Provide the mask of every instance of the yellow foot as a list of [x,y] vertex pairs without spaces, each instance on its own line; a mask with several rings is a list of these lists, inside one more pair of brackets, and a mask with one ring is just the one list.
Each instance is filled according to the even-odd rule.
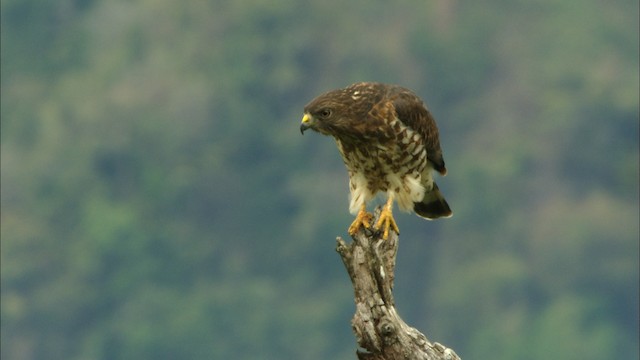
[[372,214],[366,212],[365,204],[363,205],[357,215],[356,218],[349,227],[348,232],[353,237],[358,231],[362,225],[365,229],[371,227],[370,223],[372,219]]
[[376,224],[376,229],[383,230],[383,238],[384,240],[388,239],[389,229],[392,228],[399,235],[399,229],[393,217],[391,208],[389,206],[385,206],[381,212],[378,222]]

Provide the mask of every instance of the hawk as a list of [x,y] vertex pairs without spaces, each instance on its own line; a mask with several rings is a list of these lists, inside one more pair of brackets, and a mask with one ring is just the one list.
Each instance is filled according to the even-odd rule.
[[308,129],[334,137],[349,174],[350,202],[349,211],[356,216],[348,231],[351,236],[355,235],[361,226],[371,228],[372,215],[366,211],[366,204],[379,193],[386,193],[387,199],[375,228],[383,232],[383,238],[387,239],[390,228],[400,233],[392,214],[393,202],[396,201],[401,211],[412,211],[423,218],[432,219],[452,216],[452,211],[434,181],[432,174],[434,170],[444,176],[447,172],[440,145],[438,128],[433,117],[421,99],[410,90],[400,86],[371,82],[355,83],[343,89],[332,90],[317,97],[305,106],[300,129],[302,134]]

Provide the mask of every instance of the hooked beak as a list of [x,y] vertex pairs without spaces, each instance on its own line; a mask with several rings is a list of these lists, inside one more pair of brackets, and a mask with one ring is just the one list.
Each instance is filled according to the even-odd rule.
[[304,130],[305,131],[310,128],[311,128],[312,117],[308,114],[304,114],[300,127],[301,134],[304,134]]

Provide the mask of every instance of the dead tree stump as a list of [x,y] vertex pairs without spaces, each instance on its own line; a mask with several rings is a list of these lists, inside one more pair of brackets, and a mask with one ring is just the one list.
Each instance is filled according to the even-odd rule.
[[[438,343],[432,343],[421,332],[405,323],[396,312],[393,294],[394,271],[398,246],[398,235],[391,230],[387,240],[382,239],[381,234],[361,229],[353,238],[353,242],[348,244],[338,236],[336,250],[340,255],[351,279],[354,289],[356,311],[352,320],[352,327],[355,333],[357,342],[361,349],[356,351],[359,360],[453,360],[460,359],[454,351]],[[375,224],[380,214],[380,208],[376,208],[372,224]]]

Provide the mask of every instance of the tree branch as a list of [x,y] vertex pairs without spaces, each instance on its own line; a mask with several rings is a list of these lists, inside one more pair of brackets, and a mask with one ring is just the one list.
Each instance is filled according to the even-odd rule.
[[[352,326],[361,350],[357,350],[358,360],[453,360],[460,359],[454,351],[438,343],[432,343],[416,329],[406,324],[396,312],[392,290],[393,288],[395,264],[398,246],[398,235],[391,230],[387,240],[382,240],[381,235],[366,229],[358,232],[353,238],[353,242],[348,244],[338,236],[336,250],[340,255],[353,284],[355,297],[356,311],[352,320]],[[374,225],[381,214],[379,206],[374,213]]]

